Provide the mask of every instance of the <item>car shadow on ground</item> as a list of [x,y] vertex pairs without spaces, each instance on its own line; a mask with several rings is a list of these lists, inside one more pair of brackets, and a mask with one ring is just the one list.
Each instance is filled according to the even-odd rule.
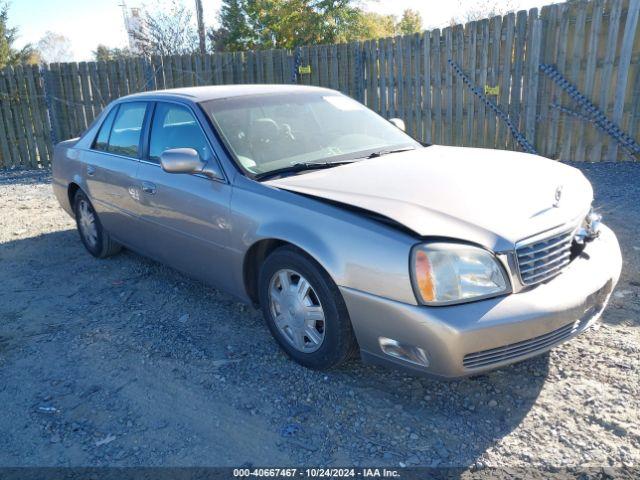
[[[86,254],[74,229],[0,243],[0,278],[5,279],[0,294],[0,383],[4,385],[0,398],[12,425],[33,424],[21,431],[7,424],[1,426],[15,446],[0,454],[0,464],[47,463],[135,465],[174,464],[191,465],[239,464],[372,465],[474,465],[493,444],[517,428],[535,403],[549,372],[548,354],[485,375],[453,381],[440,381],[355,361],[330,372],[313,372],[290,361],[277,347],[258,312],[171,269],[127,251],[107,260],[98,260]],[[57,409],[50,415],[36,410],[47,406]],[[112,434],[119,442],[99,443]],[[24,405],[35,405],[36,411],[25,412]],[[86,444],[86,449],[69,448]]]

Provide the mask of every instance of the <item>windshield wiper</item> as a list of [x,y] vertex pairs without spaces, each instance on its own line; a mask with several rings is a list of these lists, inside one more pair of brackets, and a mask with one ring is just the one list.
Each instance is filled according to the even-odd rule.
[[325,162],[309,162],[295,163],[289,166],[257,174],[253,177],[257,180],[263,180],[272,177],[290,173],[295,173],[310,170],[324,169],[346,164],[353,163],[355,160],[349,160],[347,161]]
[[417,148],[413,147],[402,147],[404,148],[391,149],[381,150],[373,152],[362,157],[357,157],[359,158],[368,159],[380,157],[384,155],[414,150]]

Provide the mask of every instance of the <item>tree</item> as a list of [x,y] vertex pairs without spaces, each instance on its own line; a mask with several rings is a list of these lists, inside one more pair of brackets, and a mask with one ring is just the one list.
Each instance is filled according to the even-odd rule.
[[353,38],[348,40],[362,40],[383,38],[395,36],[396,34],[396,17],[392,15],[384,15],[373,12],[366,12],[362,11],[359,16],[357,28],[353,32]]
[[126,48],[111,48],[101,44],[99,44],[96,49],[96,50],[92,52],[96,61],[104,61],[124,59],[129,58],[133,56],[132,52]]
[[18,65],[22,63],[38,63],[38,56],[31,44],[26,45],[20,49],[16,48],[14,44],[18,36],[18,29],[15,27],[10,28],[8,25],[8,18],[9,4],[6,2],[0,2],[0,68]]
[[22,63],[29,65],[38,65],[42,63],[43,63],[43,61],[39,51],[36,49],[32,48],[28,54],[22,59]]
[[400,35],[408,35],[418,33],[422,30],[422,20],[421,16],[419,12],[411,9],[406,9],[397,25],[397,30]]
[[63,62],[71,61],[73,57],[71,46],[71,43],[68,38],[61,34],[49,31],[47,31],[43,37],[38,41],[37,46],[42,61],[46,63]]
[[199,49],[201,54],[206,54],[206,43],[205,28],[203,16],[203,7],[202,0],[195,0],[196,6],[196,15],[198,35],[199,45]]
[[221,28],[209,31],[209,37],[215,50],[238,50],[256,48],[293,48],[300,45],[323,43],[335,43],[348,40],[353,34],[353,29],[358,27],[360,11],[356,6],[356,0],[223,0],[219,17]]
[[221,27],[217,29],[211,29],[208,34],[213,50],[232,50],[232,51],[256,47],[257,36],[249,24],[249,20],[247,16],[247,0],[224,0],[218,16]]
[[353,28],[357,25],[362,11],[357,5],[361,2],[357,0],[324,0],[310,3],[317,3],[318,13],[316,20],[318,26],[317,35],[320,37],[319,42],[332,43],[339,43],[354,40],[352,33]]
[[158,55],[170,55],[191,53],[197,50],[198,41],[193,24],[191,12],[180,2],[175,1],[168,6],[157,2],[153,12],[145,8],[142,14],[141,28],[131,32],[141,53],[145,56]]
[[360,0],[223,0],[219,16],[220,28],[209,30],[208,36],[214,50],[237,50],[279,48],[291,49],[301,45],[338,43],[387,37],[399,34],[412,34],[422,30],[422,20],[419,12],[409,9],[405,10],[400,21],[394,16],[365,11],[360,8]]

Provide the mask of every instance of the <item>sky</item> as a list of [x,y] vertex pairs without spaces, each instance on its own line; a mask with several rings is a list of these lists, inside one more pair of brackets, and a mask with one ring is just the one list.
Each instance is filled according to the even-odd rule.
[[[16,44],[35,43],[48,31],[63,34],[71,41],[73,61],[92,60],[92,52],[99,43],[112,47],[123,47],[127,45],[127,41],[121,5],[123,0],[11,0],[9,15],[9,25],[19,27],[20,38]],[[384,14],[401,15],[404,9],[410,8],[419,11],[423,19],[423,27],[427,29],[446,26],[452,17],[457,17],[466,9],[473,10],[480,3],[487,3],[487,0],[360,0],[364,9]],[[556,3],[561,0],[491,0],[499,6],[515,10],[527,9],[552,3]],[[216,25],[221,0],[203,0],[206,26]],[[124,0],[130,8],[146,4],[153,7],[157,0]],[[190,8],[194,8],[194,0],[182,0],[184,4]]]

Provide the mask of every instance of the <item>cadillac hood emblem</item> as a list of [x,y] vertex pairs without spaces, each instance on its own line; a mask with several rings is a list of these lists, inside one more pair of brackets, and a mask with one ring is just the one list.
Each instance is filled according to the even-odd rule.
[[562,197],[563,186],[561,185],[556,188],[554,196],[554,200],[553,207],[554,207],[558,208]]

